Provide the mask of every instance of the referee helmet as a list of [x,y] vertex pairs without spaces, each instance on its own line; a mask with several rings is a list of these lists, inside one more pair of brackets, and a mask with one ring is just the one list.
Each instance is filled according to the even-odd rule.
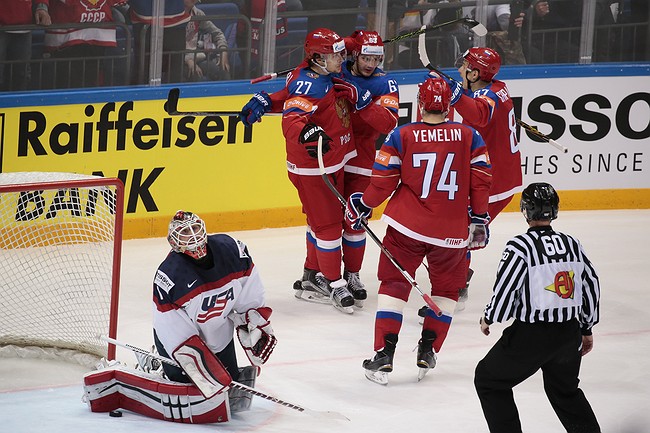
[[547,183],[539,182],[541,183],[533,183],[527,186],[522,192],[520,204],[520,209],[527,221],[536,220],[546,220],[550,221],[557,218],[559,206],[559,196],[553,187]]

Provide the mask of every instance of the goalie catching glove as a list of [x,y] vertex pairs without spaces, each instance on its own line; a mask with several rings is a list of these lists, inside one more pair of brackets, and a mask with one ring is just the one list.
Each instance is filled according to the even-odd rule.
[[256,366],[260,366],[266,362],[270,356],[277,343],[276,337],[269,321],[272,311],[271,307],[262,307],[255,309],[251,309],[244,313],[233,313],[229,316],[235,325],[238,338],[240,343],[251,363]]
[[307,123],[303,128],[300,134],[300,143],[303,144],[309,155],[314,158],[318,158],[317,151],[318,153],[317,145],[319,137],[322,137],[322,152],[323,154],[327,153],[330,149],[331,138],[325,134],[324,130],[319,126],[313,123]]

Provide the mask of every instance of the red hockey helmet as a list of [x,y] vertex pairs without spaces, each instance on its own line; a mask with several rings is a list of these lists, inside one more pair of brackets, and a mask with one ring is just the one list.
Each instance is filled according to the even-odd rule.
[[491,81],[500,69],[501,63],[500,55],[493,49],[485,47],[474,47],[466,51],[462,56],[468,63],[470,70],[479,70],[479,79],[485,81]]
[[439,112],[444,113],[449,111],[449,109],[451,98],[451,91],[448,85],[444,79],[437,77],[435,78],[427,78],[424,82],[420,84],[418,92],[418,102],[423,105],[424,110],[432,112]]
[[351,36],[345,38],[346,48],[353,56],[364,55],[369,55],[384,56],[384,44],[379,34],[374,31],[356,30]]
[[340,53],[345,51],[345,41],[335,32],[325,28],[318,28],[307,35],[304,45],[304,48],[307,58],[313,58],[315,54],[319,54],[323,55],[325,54]]

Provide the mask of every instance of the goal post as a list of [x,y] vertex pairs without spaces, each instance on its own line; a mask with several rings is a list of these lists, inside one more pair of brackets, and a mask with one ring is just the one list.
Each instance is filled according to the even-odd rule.
[[101,334],[116,338],[124,203],[124,186],[120,179],[67,173],[45,172],[19,172],[15,173],[0,173],[0,287],[2,300],[0,304],[0,356],[41,357],[71,360],[84,364],[92,364],[100,357],[115,359],[115,347],[98,338]]

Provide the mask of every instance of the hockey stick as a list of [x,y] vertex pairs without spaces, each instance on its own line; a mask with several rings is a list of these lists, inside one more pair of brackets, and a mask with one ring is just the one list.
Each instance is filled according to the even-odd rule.
[[[424,26],[420,29],[382,41],[385,43],[391,43],[415,36],[457,23],[461,23],[467,26],[471,26],[469,29],[479,36],[485,36],[487,33],[487,29],[477,21],[470,18],[462,18],[431,26]],[[266,74],[251,80],[250,83],[254,84],[286,75],[296,68],[290,68],[285,70]]]
[[471,31],[475,33],[478,36],[484,36],[487,34],[487,30],[484,25],[473,19],[469,18],[461,18],[431,26],[423,26],[419,29],[384,41],[384,43],[390,43],[420,35],[435,30],[454,24],[459,23],[469,27]]
[[[347,417],[337,412],[329,411],[315,411],[280,399],[261,392],[238,382],[232,381],[230,385],[231,387],[242,390],[251,394],[281,405],[316,417],[336,419],[350,421]],[[130,350],[137,353],[156,359],[163,363],[180,368],[180,365],[175,361],[171,359],[145,350],[103,335],[99,335],[99,339],[107,342]]]
[[547,142],[559,150],[564,153],[568,153],[568,148],[562,145],[541,132],[536,128],[528,124],[517,118],[516,120],[517,124],[529,132],[541,139]]
[[[423,292],[415,280],[399,263],[381,241],[369,227],[367,221],[361,219],[360,222],[364,230],[377,245],[380,249],[410,284],[414,288],[419,292],[427,305],[438,317],[442,316],[442,312],[429,295]],[[320,136],[318,142],[317,154],[319,167],[321,176],[328,187],[335,195],[343,207],[346,208],[347,204],[345,199],[340,193],[332,184],[325,170],[322,149],[322,136]]]
[[228,111],[178,111],[178,105],[180,94],[180,88],[173,88],[169,91],[167,99],[164,105],[164,108],[167,114],[174,116],[239,116],[240,112]]
[[254,84],[261,82],[276,78],[279,76],[283,76],[287,74],[296,68],[290,68],[285,70],[284,70],[267,74],[253,79],[249,83]]
[[[422,63],[427,69],[436,73],[439,75],[444,77],[451,81],[456,81],[455,79],[434,67],[431,64],[426,51],[426,46],[424,40],[424,34],[419,35],[418,48],[418,53]],[[564,153],[568,153],[568,148],[562,145],[546,135],[542,133],[534,127],[524,122],[518,118],[516,118],[516,123],[523,128],[539,138],[547,142],[559,150]]]

